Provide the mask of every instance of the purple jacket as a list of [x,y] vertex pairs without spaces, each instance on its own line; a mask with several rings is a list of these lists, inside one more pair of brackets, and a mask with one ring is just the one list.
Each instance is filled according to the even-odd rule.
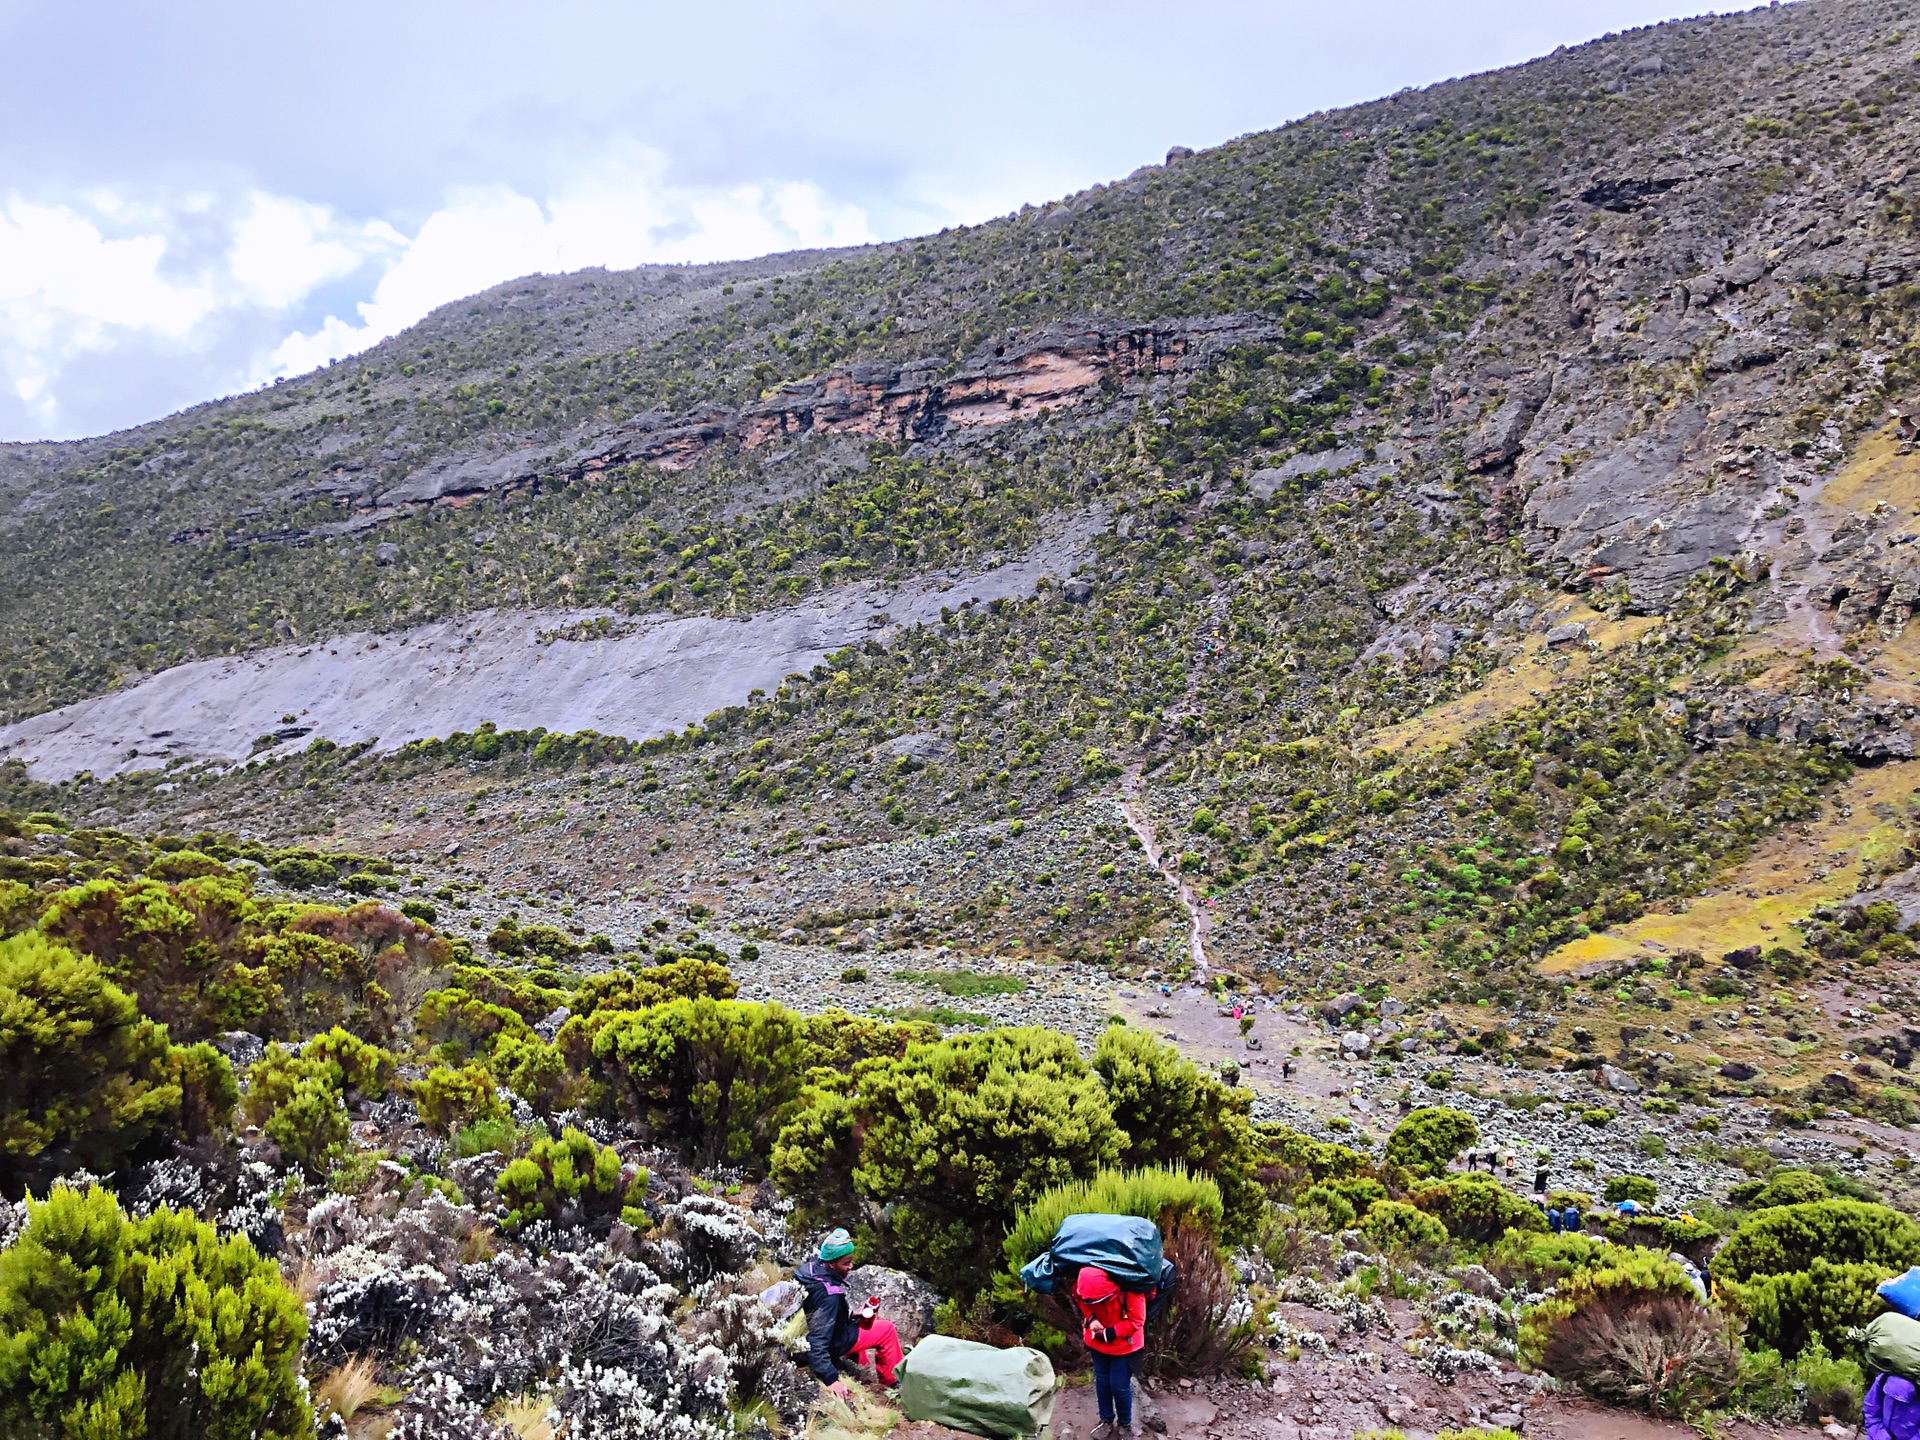
[[1869,1440],[1916,1440],[1920,1435],[1920,1394],[1911,1380],[1897,1374],[1887,1373],[1877,1377],[1867,1391],[1863,1404],[1864,1429]]

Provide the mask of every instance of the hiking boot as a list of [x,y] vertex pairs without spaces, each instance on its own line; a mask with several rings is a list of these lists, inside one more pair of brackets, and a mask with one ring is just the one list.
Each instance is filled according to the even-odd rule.
[[1116,1423],[1108,1420],[1100,1420],[1092,1429],[1089,1436],[1089,1440],[1117,1440],[1118,1430]]

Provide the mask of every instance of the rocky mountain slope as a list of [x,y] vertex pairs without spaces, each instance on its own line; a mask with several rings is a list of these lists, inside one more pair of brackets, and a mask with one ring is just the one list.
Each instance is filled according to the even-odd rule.
[[[1367,978],[1427,1005],[1494,1007],[1474,1023],[1538,1065],[1580,1054],[1574,1040],[1830,968],[1835,994],[1784,999],[1779,1035],[1661,1060],[1622,1046],[1648,1082],[1698,1096],[1728,1085],[1860,1087],[1897,1116],[1902,1078],[1847,1037],[1853,926],[1877,888],[1908,894],[1917,662],[1908,636],[1920,470],[1907,417],[1920,249],[1908,201],[1920,40],[1911,6],[1832,2],[1669,24],[1240,140],[984,226],[861,251],[514,282],[325,372],[95,442],[10,448],[0,460],[6,747],[22,799],[150,828],[236,823],[279,841],[331,836],[482,890],[473,937],[531,900],[676,906],[766,941],[1233,967],[1304,998],[1336,995]],[[1594,972],[1635,977],[1580,1000],[1619,1017],[1567,1013],[1565,984]],[[1716,958],[1746,945],[1772,958],[1744,972]]]
[[[168,1199],[283,1252],[315,1322],[305,1355],[335,1435],[625,1435],[613,1413],[637,1395],[674,1434],[886,1433],[894,1414],[824,1412],[757,1299],[839,1204],[892,1259],[924,1262],[897,1218],[962,1206],[920,1240],[975,1253],[941,1325],[991,1340],[1059,1338],[989,1283],[1009,1187],[913,1179],[920,1152],[836,1180],[822,1156],[894,1131],[840,1108],[884,1059],[922,1099],[975,1094],[933,1074],[972,1053],[1126,1122],[1126,1166],[1183,1163],[1252,1201],[1188,1353],[1156,1359],[1166,1433],[1332,1438],[1375,1423],[1621,1433],[1528,1376],[1543,1293],[1617,1250],[1530,1234],[1529,1170],[1561,1205],[1658,1193],[1654,1218],[1596,1215],[1613,1239],[1707,1259],[1728,1229],[1871,1197],[1912,1213],[1920,1010],[1920,635],[1920,234],[1920,4],[1822,0],[1650,28],[1235,141],[985,225],[862,250],[514,281],[326,371],[96,441],[0,448],[0,945],[75,944],[175,1030],[143,1034],[183,1096],[233,1054],[253,1129],[198,1125],[115,1181],[133,1212]],[[1701,1382],[1725,1411],[1807,1421],[1848,1415],[1850,1348],[1881,1270],[1920,1261],[1920,1229],[1868,1205],[1847,1213],[1880,1239],[1798,1299],[1717,1259],[1711,1312],[1676,1270],[1682,1324],[1748,1324],[1687,1342],[1740,1368]],[[646,1067],[702,1043],[743,1097],[729,1120],[705,1087]],[[1441,1102],[1475,1135],[1429,1157],[1388,1142]],[[1042,1138],[1031,1192],[1108,1164]],[[737,994],[737,1031],[661,1029]],[[1833,1355],[1781,1317],[1817,1301]],[[1465,1144],[1506,1190],[1446,1173]],[[1265,1360],[1212,1346],[1244,1319]],[[60,1167],[29,1146],[7,1186]],[[0,1252],[28,1219],[0,1204]]]

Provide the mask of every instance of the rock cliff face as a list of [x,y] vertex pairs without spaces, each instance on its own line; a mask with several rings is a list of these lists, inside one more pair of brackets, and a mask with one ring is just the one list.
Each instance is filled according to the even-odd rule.
[[[352,517],[300,529],[244,530],[221,537],[230,549],[263,544],[305,544],[366,530],[426,504],[459,509],[481,498],[529,495],[595,479],[634,464],[668,472],[685,471],[718,446],[754,451],[811,437],[846,436],[863,441],[934,446],[965,433],[1072,407],[1137,401],[1156,382],[1191,375],[1235,347],[1272,341],[1277,327],[1260,317],[1232,315],[1117,327],[1096,321],[1050,326],[1015,343],[994,345],[954,368],[937,357],[904,363],[864,362],[781,385],[766,397],[738,410],[707,404],[677,413],[649,411],[602,432],[563,454],[531,444],[437,456],[389,486],[366,485],[352,470],[329,471],[327,483],[294,491],[289,499],[325,498],[353,510]],[[200,526],[173,533],[175,543],[204,543],[217,537],[215,526]]]

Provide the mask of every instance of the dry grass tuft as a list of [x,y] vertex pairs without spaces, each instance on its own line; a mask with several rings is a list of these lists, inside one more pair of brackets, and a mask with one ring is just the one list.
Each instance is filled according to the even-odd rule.
[[325,1376],[314,1389],[315,1409],[319,1415],[337,1414],[342,1420],[351,1422],[361,1410],[388,1404],[388,1392],[376,1378],[374,1357],[360,1356],[349,1360]]

